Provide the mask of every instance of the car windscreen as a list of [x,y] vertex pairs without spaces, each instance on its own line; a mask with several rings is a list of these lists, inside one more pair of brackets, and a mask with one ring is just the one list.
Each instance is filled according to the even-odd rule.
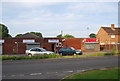
[[41,49],[41,51],[47,51],[45,49]]
[[71,47],[72,50],[75,50],[75,48]]

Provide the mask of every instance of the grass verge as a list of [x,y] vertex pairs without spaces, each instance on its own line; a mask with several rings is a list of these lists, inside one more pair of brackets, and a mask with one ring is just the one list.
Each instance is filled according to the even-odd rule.
[[74,74],[65,78],[66,79],[64,79],[60,81],[75,81],[79,79],[79,80],[82,79],[118,79],[119,78],[118,71],[120,68],[119,66],[119,68],[117,67],[113,67],[111,68],[105,68],[97,70],[92,70],[84,72],[78,73],[79,74]]
[[90,57],[101,56],[114,55],[120,55],[120,52],[109,52],[111,53],[105,52],[98,52],[100,53],[96,53],[85,55],[81,55],[69,56],[63,56],[63,58],[68,58],[81,57]]
[[48,54],[50,55],[45,55],[31,56],[32,57],[28,56],[14,56],[4,55],[0,57],[0,59],[5,60],[25,60],[38,59],[42,59],[55,58],[59,58],[63,57],[58,54]]
[[14,56],[4,55],[0,56],[0,60],[24,60],[37,59],[42,59],[55,58],[70,58],[83,57],[91,57],[100,56],[113,55],[120,55],[120,52],[113,52],[109,53],[105,52],[101,53],[102,52],[98,53],[97,53],[85,55],[81,55],[69,56],[62,56],[58,54],[52,54],[46,55],[32,56],[33,57],[25,56]]

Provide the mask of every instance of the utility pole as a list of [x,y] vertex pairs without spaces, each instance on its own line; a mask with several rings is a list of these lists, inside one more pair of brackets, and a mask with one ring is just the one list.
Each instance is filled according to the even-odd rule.
[[61,34],[63,37],[63,30],[61,30]]
[[89,38],[89,27],[87,27],[87,34],[88,36],[87,37]]

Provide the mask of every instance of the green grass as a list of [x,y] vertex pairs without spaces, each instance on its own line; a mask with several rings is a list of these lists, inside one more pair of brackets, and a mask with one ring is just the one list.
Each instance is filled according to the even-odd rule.
[[93,70],[84,72],[77,74],[76,74],[69,76],[62,80],[60,81],[76,81],[78,79],[118,79],[119,75],[118,77],[118,71],[120,68],[116,67],[112,68],[108,68],[100,70]]
[[70,58],[83,57],[91,57],[100,56],[113,55],[120,55],[120,52],[113,52],[109,53],[105,52],[99,52],[101,53],[97,53],[85,55],[81,55],[69,56],[62,56],[58,54],[52,54],[46,55],[32,56],[33,57],[25,56],[16,56],[4,55],[0,56],[0,60],[24,60],[37,59],[42,59],[55,58]]
[[28,56],[14,56],[4,55],[0,57],[1,60],[24,60],[37,59],[42,59],[55,58],[59,58],[63,57],[58,54],[48,54],[50,55],[45,55],[31,56],[32,57]]
[[113,55],[120,55],[120,53],[118,51],[117,53],[111,52],[110,53],[106,52],[98,52],[100,53],[95,53],[86,55],[82,55],[70,56],[63,56],[63,58],[68,58],[81,57],[91,57],[100,56]]

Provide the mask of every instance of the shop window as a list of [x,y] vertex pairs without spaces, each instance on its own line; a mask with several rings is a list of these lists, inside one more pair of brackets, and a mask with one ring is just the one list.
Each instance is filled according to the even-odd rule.
[[84,49],[96,49],[97,51],[98,47],[98,44],[85,44]]

